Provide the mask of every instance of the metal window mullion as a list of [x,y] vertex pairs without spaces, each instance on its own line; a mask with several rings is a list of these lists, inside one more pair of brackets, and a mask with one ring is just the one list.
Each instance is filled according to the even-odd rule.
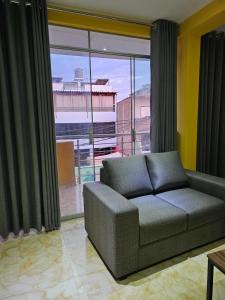
[[134,153],[135,155],[136,139],[136,128],[135,111],[136,100],[135,96],[136,92],[136,88],[135,84],[136,82],[135,65],[135,57],[133,57],[133,85],[133,91],[134,89],[133,96],[133,132],[134,138],[133,143],[134,149]]
[[135,154],[133,153],[133,147],[133,72],[132,57],[130,57],[130,90],[131,94],[130,99],[131,97],[131,103],[130,108],[131,106],[130,119],[131,117],[130,124],[131,124],[130,129],[131,145],[131,155]]
[[[96,179],[96,170],[95,166],[94,147],[95,143],[94,132],[94,122],[93,109],[93,105],[92,88],[92,68],[91,61],[92,63],[91,56],[91,52],[89,52],[89,72],[90,84],[91,106],[91,114],[92,132],[92,142],[93,160],[93,166],[94,182]],[[88,47],[90,48],[91,41],[90,38],[90,31],[88,31]]]

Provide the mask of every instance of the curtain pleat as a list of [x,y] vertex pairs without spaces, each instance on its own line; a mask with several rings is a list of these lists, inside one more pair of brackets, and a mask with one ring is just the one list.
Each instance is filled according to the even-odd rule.
[[152,24],[151,37],[151,152],[162,152],[174,150],[176,149],[176,130],[177,126],[176,115],[176,82],[177,48],[177,24],[166,20],[158,20]]
[[210,32],[202,37],[201,42],[200,82],[199,91],[198,133],[197,146],[197,169],[202,172],[207,173],[225,178],[225,145],[224,141],[225,131],[225,54],[225,34],[223,33]]
[[56,165],[53,103],[51,89],[51,78],[47,13],[45,0],[32,0],[30,7],[22,0],[17,3],[0,0],[0,76],[1,80],[0,85],[0,235],[6,237],[11,232],[17,235],[22,229],[26,234],[33,228],[39,231],[44,227],[46,231],[60,228],[60,216]]

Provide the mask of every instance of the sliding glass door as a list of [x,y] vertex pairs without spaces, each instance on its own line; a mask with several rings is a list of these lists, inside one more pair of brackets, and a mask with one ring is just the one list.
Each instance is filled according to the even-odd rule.
[[130,58],[127,57],[105,54],[91,53],[92,94],[93,114],[94,133],[93,131],[94,154],[95,174],[95,179],[99,181],[100,170],[103,159],[115,157],[119,157],[131,154],[131,109],[122,110],[123,108],[120,103],[130,101],[129,97],[131,92],[130,85],[131,80],[130,63]]
[[54,26],[50,26],[52,81],[57,149],[57,163],[58,169],[61,212],[62,217],[66,218],[82,214],[83,210],[82,187],[83,183],[100,180],[100,170],[103,159],[115,157],[123,157],[150,151],[150,57],[139,53],[148,51],[145,40],[137,39]]
[[135,153],[144,153],[150,151],[150,83],[150,60],[143,58],[135,58],[133,63],[134,69],[134,97],[133,101],[134,105],[133,104],[134,128],[133,128],[135,135]]
[[54,108],[58,171],[61,214],[64,217],[73,214],[79,214],[83,212],[82,187],[83,182],[93,181],[95,177],[94,166],[94,157],[93,144],[90,139],[91,134],[93,131],[93,117],[90,72],[89,54],[86,52],[66,50],[64,49],[51,49],[51,57],[52,73],[56,75],[52,77],[53,100]]

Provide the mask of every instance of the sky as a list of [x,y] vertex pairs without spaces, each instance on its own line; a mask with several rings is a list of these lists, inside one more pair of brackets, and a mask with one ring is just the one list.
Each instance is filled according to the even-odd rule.
[[[115,92],[117,92],[117,100],[119,101],[129,96],[131,87],[130,86],[130,60],[124,57],[119,58],[105,57],[97,57],[93,56],[91,59],[92,81],[103,78],[105,79],[109,79],[109,82]],[[74,69],[78,68],[82,68],[84,71],[85,80],[89,81],[90,76],[89,63],[89,56],[80,56],[60,54],[51,54],[51,59],[52,77],[62,77],[64,81],[73,81],[74,77]],[[135,64],[135,86],[137,90],[143,87],[143,85],[150,83],[150,64],[149,60],[143,59],[136,59]]]

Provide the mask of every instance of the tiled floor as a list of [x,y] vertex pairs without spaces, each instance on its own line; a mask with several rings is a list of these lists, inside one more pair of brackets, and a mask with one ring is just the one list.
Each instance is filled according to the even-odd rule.
[[[157,300],[201,300],[205,299],[207,262],[206,252],[225,248],[225,239],[198,249],[139,272],[129,277],[125,280],[116,282],[112,277],[88,240],[84,229],[83,218],[63,223],[61,230],[46,234],[32,235],[14,240],[10,240],[0,245],[0,300],[38,300],[89,299],[113,299]],[[215,270],[214,300],[225,300],[225,275]]]
[[83,213],[84,210],[83,205],[83,197],[82,193],[83,189],[83,185],[81,184],[70,184],[72,185],[63,186],[59,186],[60,207],[61,215],[62,217]]

